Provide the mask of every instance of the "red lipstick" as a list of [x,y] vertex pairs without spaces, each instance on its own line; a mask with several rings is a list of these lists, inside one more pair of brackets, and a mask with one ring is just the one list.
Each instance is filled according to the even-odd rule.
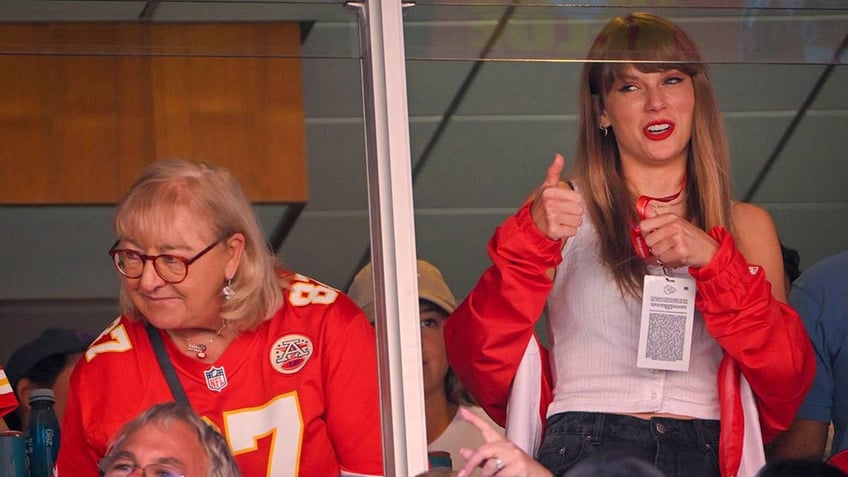
[[653,121],[647,124],[643,129],[643,133],[648,139],[657,141],[666,139],[673,133],[675,126],[673,122],[665,120],[660,120],[656,121]]

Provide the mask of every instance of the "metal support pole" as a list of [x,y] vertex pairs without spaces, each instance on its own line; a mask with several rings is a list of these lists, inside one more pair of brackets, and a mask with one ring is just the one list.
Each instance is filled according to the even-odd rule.
[[403,3],[397,0],[372,0],[365,2],[348,3],[358,9],[362,62],[363,95],[365,116],[366,154],[369,200],[369,214],[375,289],[375,301],[382,414],[384,471],[387,476],[410,477],[427,470],[426,431],[423,391],[423,378],[418,303],[413,202],[402,17]]

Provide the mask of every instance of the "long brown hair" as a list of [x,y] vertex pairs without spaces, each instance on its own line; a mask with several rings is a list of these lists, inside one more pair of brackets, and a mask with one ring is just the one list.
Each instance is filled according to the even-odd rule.
[[621,167],[620,157],[614,133],[605,135],[599,127],[604,98],[627,67],[632,65],[641,72],[656,72],[676,69],[692,78],[695,96],[692,132],[688,149],[687,174],[687,217],[694,223],[707,230],[715,226],[731,229],[731,191],[729,153],[724,127],[708,73],[696,46],[685,32],[667,19],[647,13],[634,13],[611,20],[594,40],[582,72],[579,94],[580,113],[578,138],[575,155],[574,177],[579,185],[600,238],[600,254],[603,261],[612,272],[621,290],[637,296],[641,294],[641,281],[646,272],[646,265],[635,253],[629,239],[629,227],[636,221],[635,200],[629,191]]

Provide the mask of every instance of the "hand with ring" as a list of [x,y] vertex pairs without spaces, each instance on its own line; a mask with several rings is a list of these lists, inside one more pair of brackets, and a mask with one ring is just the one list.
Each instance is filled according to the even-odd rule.
[[647,249],[653,256],[658,265],[670,268],[691,267],[701,268],[711,261],[718,249],[718,242],[702,229],[687,220],[672,213],[650,216],[641,221],[637,228],[645,242]]
[[[457,477],[467,477],[473,475],[481,477],[553,477],[551,473],[515,444],[507,439],[483,420],[467,410],[460,408],[461,417],[476,427],[486,442],[476,449],[461,449],[460,452],[466,460],[465,466],[458,472]],[[478,473],[472,474],[476,468],[480,469]]]

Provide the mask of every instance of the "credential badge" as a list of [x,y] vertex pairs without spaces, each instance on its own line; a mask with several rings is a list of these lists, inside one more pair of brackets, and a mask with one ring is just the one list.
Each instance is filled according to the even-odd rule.
[[219,392],[223,390],[227,385],[228,383],[225,371],[223,367],[213,367],[208,370],[204,371],[204,375],[208,389],[212,391]]
[[312,356],[314,350],[312,341],[308,337],[298,334],[291,334],[282,337],[275,342],[270,351],[270,362],[272,367],[278,372],[284,374],[293,374],[301,370]]

